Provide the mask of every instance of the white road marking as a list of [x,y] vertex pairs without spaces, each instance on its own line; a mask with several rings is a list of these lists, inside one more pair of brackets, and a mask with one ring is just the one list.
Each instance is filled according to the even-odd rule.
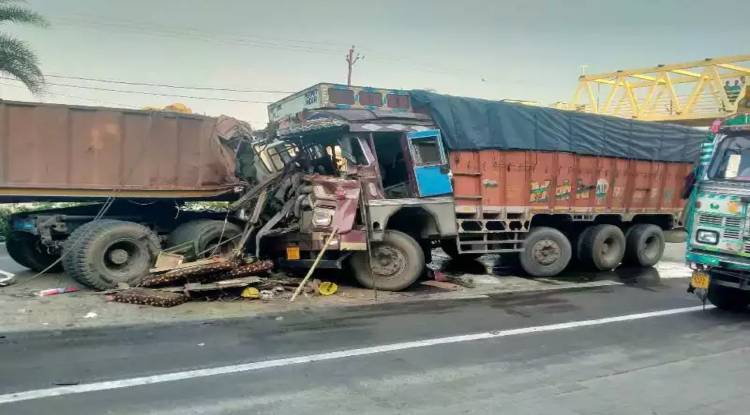
[[[404,342],[292,357],[203,369],[184,371],[125,379],[25,391],[0,395],[0,404],[90,392],[125,388],[213,376],[230,374],[330,360],[370,355],[442,345],[545,332],[593,326],[687,313],[702,310],[703,306],[696,306],[594,319],[512,329],[493,331]],[[714,307],[706,305],[706,310]]]

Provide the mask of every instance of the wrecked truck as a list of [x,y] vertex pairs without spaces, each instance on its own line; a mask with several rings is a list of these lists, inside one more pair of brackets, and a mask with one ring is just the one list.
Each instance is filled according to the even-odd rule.
[[289,176],[281,191],[287,193],[282,208],[256,237],[281,266],[307,268],[314,263],[327,239],[332,238],[318,267],[351,268],[356,279],[364,286],[390,290],[404,289],[418,279],[431,257],[431,249],[437,245],[456,260],[498,253],[504,260],[517,260],[528,275],[555,276],[573,262],[598,270],[613,269],[623,263],[651,267],[662,257],[665,242],[664,231],[681,226],[682,186],[706,133],[689,127],[654,123],[487,100],[448,96],[425,91],[405,91],[320,83],[268,106],[270,121],[277,126],[277,138],[296,149],[296,157],[304,155],[298,174]]
[[[182,249],[187,258],[239,250],[255,256],[272,259],[283,269],[348,268],[362,286],[398,291],[412,285],[423,273],[436,245],[458,261],[492,253],[517,262],[531,276],[553,276],[575,261],[597,269],[612,269],[625,262],[646,266],[656,263],[664,251],[664,230],[680,226],[681,186],[705,133],[690,128],[431,93],[319,84],[269,105],[270,130],[261,138],[240,122],[190,114],[6,102],[0,103],[1,148],[6,149],[0,181],[0,200],[8,202],[43,201],[90,201],[82,205],[13,214],[7,250],[18,263],[36,270],[64,269],[82,283],[102,290],[135,280],[148,272],[160,250]],[[182,207],[191,201],[229,200],[229,211],[189,211]]]

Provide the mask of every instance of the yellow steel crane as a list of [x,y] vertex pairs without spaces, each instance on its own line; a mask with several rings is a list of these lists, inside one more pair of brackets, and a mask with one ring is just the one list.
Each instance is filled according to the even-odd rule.
[[709,126],[713,120],[748,110],[737,106],[746,105],[750,96],[748,85],[750,81],[750,55],[736,55],[676,64],[658,65],[654,67],[616,71],[609,73],[581,75],[571,104],[555,105],[559,108],[652,121],[677,123],[700,126]]

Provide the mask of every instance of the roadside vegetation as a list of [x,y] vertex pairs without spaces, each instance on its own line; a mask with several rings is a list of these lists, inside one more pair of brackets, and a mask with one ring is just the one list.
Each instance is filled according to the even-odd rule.
[[[13,37],[0,31],[0,74],[13,77],[19,80],[34,94],[42,92],[45,82],[43,74],[39,66],[39,59],[26,42]],[[40,14],[18,4],[24,1],[16,0],[0,0],[0,24],[4,25],[11,24],[23,24],[44,27],[49,25],[46,19]]]

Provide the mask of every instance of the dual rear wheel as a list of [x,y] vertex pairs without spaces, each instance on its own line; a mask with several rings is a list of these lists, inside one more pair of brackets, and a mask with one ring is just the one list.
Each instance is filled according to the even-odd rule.
[[646,267],[656,264],[662,256],[665,245],[665,238],[660,227],[648,224],[635,224],[625,233],[617,226],[604,224],[587,227],[576,239],[575,248],[575,257],[571,243],[567,236],[554,228],[546,227],[533,228],[524,242],[524,249],[519,255],[522,268],[530,275],[540,277],[553,276],[563,271],[574,257],[588,267],[601,271],[614,269],[621,263]]

